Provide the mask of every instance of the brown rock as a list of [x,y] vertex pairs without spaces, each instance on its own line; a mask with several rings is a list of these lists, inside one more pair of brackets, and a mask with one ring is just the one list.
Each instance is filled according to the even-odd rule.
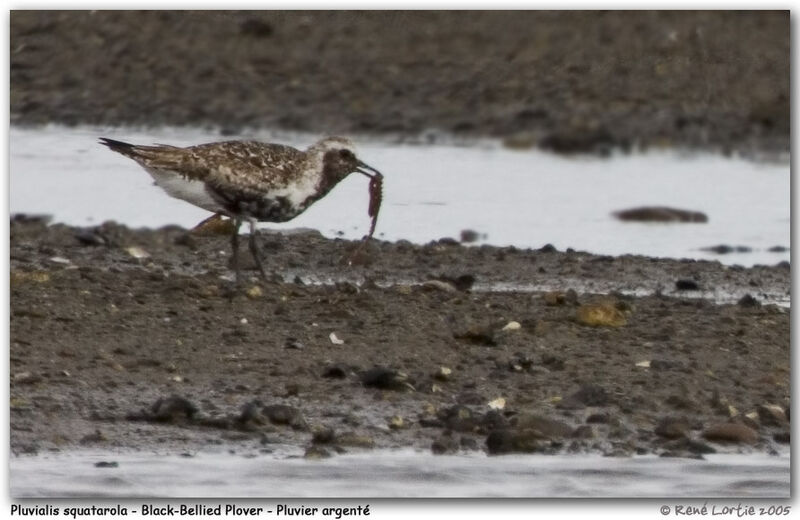
[[652,222],[681,222],[704,223],[708,221],[708,216],[701,212],[665,207],[652,206],[635,208],[614,212],[613,215],[620,220],[625,221]]
[[577,310],[576,317],[578,323],[585,325],[596,327],[617,327],[624,326],[627,322],[625,315],[611,303],[603,303],[601,304],[588,304],[580,305]]
[[751,428],[742,424],[734,423],[718,423],[710,426],[703,431],[702,436],[709,441],[720,442],[755,444],[758,440],[758,433]]
[[655,433],[660,436],[669,439],[676,439],[688,436],[690,425],[687,419],[683,417],[664,417],[659,421],[654,430]]

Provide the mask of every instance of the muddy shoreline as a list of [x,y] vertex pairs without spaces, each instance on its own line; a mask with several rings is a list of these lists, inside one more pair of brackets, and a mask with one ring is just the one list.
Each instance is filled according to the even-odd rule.
[[561,153],[606,153],[611,149],[638,147],[688,147],[740,153],[784,153],[789,151],[789,11],[646,11],[400,12],[396,11],[342,12],[12,11],[10,18],[10,108],[12,125],[38,125],[46,123],[143,126],[180,125],[216,128],[224,135],[241,134],[254,127],[328,134],[388,135],[433,139],[441,132],[449,136],[502,138],[513,148],[539,147]]
[[18,216],[11,221],[11,451],[17,455],[79,449],[135,450],[180,453],[225,449],[269,453],[284,445],[299,447],[311,458],[370,449],[412,447],[437,453],[600,453],[616,456],[651,453],[667,456],[701,457],[712,451],[774,451],[789,443],[790,309],[768,302],[788,298],[792,278],[787,264],[740,269],[713,262],[601,256],[546,247],[536,250],[463,245],[451,239],[424,245],[372,241],[354,267],[342,264],[357,243],[322,238],[317,232],[265,233],[261,245],[275,279],[266,283],[255,276],[238,291],[230,283],[227,236],[195,234],[176,227],[136,231],[110,222],[93,228],[76,228]]

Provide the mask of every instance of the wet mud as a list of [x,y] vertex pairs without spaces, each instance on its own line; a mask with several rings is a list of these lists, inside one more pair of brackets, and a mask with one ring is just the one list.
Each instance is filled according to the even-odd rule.
[[93,228],[75,228],[18,215],[11,220],[10,287],[11,450],[18,455],[87,448],[187,453],[209,449],[268,453],[290,445],[311,458],[382,448],[411,447],[436,453],[602,453],[613,456],[653,453],[665,456],[699,457],[714,451],[776,451],[789,443],[790,362],[789,265],[729,267],[713,262],[601,256],[546,247],[534,250],[466,245],[450,238],[424,245],[372,241],[347,265],[359,243],[325,238],[313,231],[261,234],[262,253],[273,277],[263,282],[250,264],[246,284],[233,285],[228,237],[171,227],[137,231],[110,222]]

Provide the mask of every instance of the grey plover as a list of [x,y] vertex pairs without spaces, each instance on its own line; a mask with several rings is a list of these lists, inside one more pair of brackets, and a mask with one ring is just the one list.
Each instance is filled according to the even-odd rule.
[[100,142],[112,150],[132,159],[145,169],[167,194],[212,212],[230,217],[235,225],[232,237],[233,262],[237,283],[240,282],[238,247],[239,228],[244,220],[250,224],[249,248],[262,277],[267,278],[256,244],[256,222],[286,222],[299,215],[313,203],[323,197],[351,173],[358,172],[370,178],[370,201],[368,213],[372,220],[367,239],[371,237],[374,231],[381,199],[382,174],[357,158],[351,141],[341,137],[329,137],[319,141],[303,151],[285,145],[252,141],[228,141],[181,147],[159,144],[151,146],[135,145],[107,138],[100,138]]

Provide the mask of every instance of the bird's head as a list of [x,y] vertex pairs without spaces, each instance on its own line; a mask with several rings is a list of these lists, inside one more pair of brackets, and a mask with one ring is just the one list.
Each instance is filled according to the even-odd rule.
[[357,158],[354,146],[350,140],[340,137],[329,137],[318,142],[308,149],[312,152],[316,152],[322,161],[324,181],[327,186],[332,187],[353,172],[359,172],[371,178],[375,175],[380,175],[380,173]]

